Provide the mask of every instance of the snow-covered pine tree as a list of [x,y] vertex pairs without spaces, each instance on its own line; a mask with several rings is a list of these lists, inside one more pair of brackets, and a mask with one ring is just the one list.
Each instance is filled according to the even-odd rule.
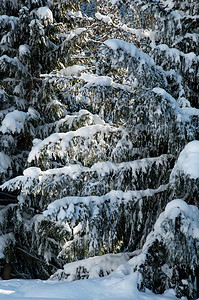
[[[1,121],[0,134],[0,173],[1,183],[22,173],[26,167],[27,157],[32,145],[32,140],[38,135],[39,127],[44,125],[46,121],[50,122],[59,119],[65,109],[64,105],[59,102],[53,95],[48,94],[48,86],[44,86],[39,74],[48,72],[56,66],[57,68],[61,61],[61,57],[59,53],[62,46],[62,36],[58,34],[63,32],[66,25],[61,22],[62,18],[60,15],[59,22],[54,22],[52,12],[50,8],[46,6],[47,1],[2,1],[0,21],[1,33],[0,56],[0,96],[1,106],[0,117]],[[12,233],[14,220],[11,211],[15,214],[18,205],[12,204],[2,208],[1,212],[2,216],[2,234]],[[16,202],[16,194],[10,194],[6,192],[1,192],[1,204]],[[62,10],[58,4],[54,7],[54,13],[58,11],[63,14]],[[3,236],[2,245],[10,242]],[[15,242],[12,236],[11,242]]]
[[[1,214],[2,266],[5,261],[13,263],[12,277],[47,278],[57,269],[74,260],[109,253],[132,251],[142,248],[156,221],[169,202],[179,196],[190,204],[198,205],[198,172],[192,173],[183,162],[190,161],[192,167],[198,160],[198,136],[198,55],[197,51],[198,39],[197,25],[198,5],[192,2],[166,1],[73,1],[47,1],[19,1],[16,6],[13,1],[4,1],[0,20],[1,32],[0,69],[2,74],[0,83],[2,108],[1,113],[1,165],[2,194],[17,195],[17,203],[2,206]],[[169,274],[160,266],[158,275],[160,280],[152,285],[148,279],[156,266],[145,261],[146,274],[139,265],[135,269],[145,276],[138,288],[151,287],[154,292],[162,292],[167,288],[174,287],[178,295],[193,296],[196,291],[194,283],[199,262],[197,254],[193,261],[185,260],[185,264],[191,264],[189,272],[177,277],[180,250],[174,260],[173,254],[178,245],[174,242],[165,254],[174,271],[161,291],[160,287],[161,279]],[[162,244],[168,245],[165,235],[161,233]],[[194,243],[198,245],[199,236],[194,237]],[[99,277],[107,272],[99,269]],[[168,232],[176,229],[169,225]],[[183,219],[190,218],[185,212]],[[189,288],[178,288],[187,284]],[[178,229],[176,241],[180,238]],[[157,256],[161,249],[157,246]]]

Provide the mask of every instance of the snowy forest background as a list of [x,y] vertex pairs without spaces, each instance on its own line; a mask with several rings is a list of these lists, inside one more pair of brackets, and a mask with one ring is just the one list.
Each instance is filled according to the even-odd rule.
[[199,298],[199,100],[199,5],[197,0],[180,1],[176,0],[20,0],[0,0],[0,273],[3,279],[16,278],[34,278],[69,281],[106,276],[120,267],[120,272],[136,274],[136,282],[139,292],[148,289],[157,294],[163,293],[168,289],[173,289],[176,297]]

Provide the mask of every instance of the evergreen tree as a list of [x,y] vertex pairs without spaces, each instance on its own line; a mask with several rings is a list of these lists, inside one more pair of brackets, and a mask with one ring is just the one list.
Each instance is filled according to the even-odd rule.
[[[157,261],[155,255],[150,261],[147,254],[143,264],[133,264],[132,270],[142,273],[142,279],[138,284],[139,289],[150,288],[157,293],[172,287],[178,296],[194,297],[196,290],[194,284],[199,264],[198,252],[199,237],[181,230],[182,218],[189,225],[191,217],[182,204],[183,200],[192,205],[198,206],[198,194],[199,174],[192,166],[198,163],[199,152],[198,107],[198,39],[197,26],[198,4],[191,1],[108,1],[45,1],[23,0],[15,2],[4,0],[1,8],[0,25],[0,99],[1,103],[0,120],[0,175],[1,181],[0,240],[2,245],[0,251],[1,265],[12,264],[11,277],[47,278],[66,263],[92,256],[121,252],[132,252],[142,248],[143,253],[150,253],[156,246],[157,256],[163,250],[165,262]],[[168,203],[176,198],[181,198],[180,207],[182,214],[168,220]],[[163,228],[175,236],[168,248],[169,237],[162,231],[155,247],[156,230],[159,223]],[[184,240],[190,241],[185,248],[176,251],[182,233]],[[182,266],[179,262],[183,251],[190,251]],[[158,262],[159,267],[153,283],[149,280]],[[171,278],[162,266],[166,263],[173,271]],[[104,275],[109,271],[99,270],[99,276]],[[169,277],[161,289],[165,276]],[[170,205],[169,212],[177,206]],[[178,274],[187,268],[182,275]],[[194,222],[198,224],[194,214]],[[191,162],[191,168],[186,167]],[[163,215],[167,221],[162,221]],[[85,278],[79,275],[75,278]]]

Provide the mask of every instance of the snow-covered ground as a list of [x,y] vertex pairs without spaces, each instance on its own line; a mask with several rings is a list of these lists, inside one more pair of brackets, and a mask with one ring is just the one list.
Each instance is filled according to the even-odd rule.
[[166,292],[162,295],[154,295],[151,291],[139,292],[136,287],[137,276],[136,273],[129,275],[121,275],[116,272],[106,277],[70,282],[58,281],[24,280],[15,279],[6,281],[0,280],[0,299],[12,299],[16,298],[37,299],[58,299],[75,300],[99,300],[103,299],[110,300],[147,300],[151,299],[158,300],[171,300],[177,299],[172,290]]

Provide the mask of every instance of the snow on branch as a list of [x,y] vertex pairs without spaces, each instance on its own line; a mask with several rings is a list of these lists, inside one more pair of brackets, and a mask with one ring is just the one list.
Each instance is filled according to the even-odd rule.
[[[148,288],[156,293],[164,293],[164,291],[170,288],[174,289],[178,297],[186,296],[191,299],[196,291],[196,287],[191,278],[195,278],[198,266],[199,236],[199,211],[197,207],[192,205],[189,205],[181,199],[175,199],[167,204],[165,210],[161,213],[154,226],[154,228],[148,236],[140,254],[127,263],[132,273],[136,271],[138,276],[137,285],[139,290],[144,291]],[[121,273],[124,269],[122,265],[116,272]],[[157,286],[156,281],[157,279],[159,283]]]
[[[66,133],[55,133],[51,135],[47,138],[40,142],[34,146],[29,154],[28,161],[30,163],[36,160],[38,162],[42,157],[42,162],[46,156],[45,163],[46,165],[47,161],[50,165],[50,159],[58,160],[59,158],[65,162],[65,163],[69,163],[78,161],[85,165],[91,165],[98,160],[103,160],[106,156],[108,151],[113,152],[114,151],[113,155],[119,159],[119,151],[117,154],[117,150],[120,151],[119,141],[122,139],[126,139],[127,137],[124,129],[120,128],[115,128],[109,125],[104,125],[98,124],[80,128],[75,131],[71,131]],[[130,145],[132,143],[129,141]]]
[[120,49],[122,50],[132,57],[136,57],[137,59],[142,60],[152,66],[156,65],[155,64],[154,60],[148,55],[143,52],[140,51],[134,44],[125,42],[125,41],[117,39],[110,39],[105,41],[104,42],[104,43],[106,46],[114,51],[116,51]]
[[15,132],[19,133],[22,131],[24,131],[24,125],[25,121],[28,116],[26,112],[15,110],[12,112],[8,113],[5,117],[2,122],[2,127],[1,125],[0,130],[3,134],[7,133],[11,133],[14,134]]
[[120,253],[116,254],[107,254],[100,256],[98,256],[77,261],[70,263],[64,265],[64,269],[63,270],[59,270],[54,274],[50,277],[50,280],[62,280],[70,282],[76,280],[82,279],[95,278],[109,275],[111,273],[117,269],[119,265],[126,263],[130,258],[133,254],[134,253]]
[[172,171],[171,176],[171,182],[173,177],[175,177],[177,173],[180,173],[189,176],[189,177],[194,179],[199,178],[199,143],[198,139],[187,144],[183,150],[181,151],[174,168]]
[[[56,191],[60,189],[60,186],[63,193],[68,194],[67,187],[70,186],[70,193],[74,193],[84,195],[88,194],[88,189],[91,194],[99,193],[98,188],[107,193],[110,189],[110,180],[112,188],[116,189],[121,189],[123,184],[128,182],[129,189],[138,189],[145,186],[145,178],[152,176],[159,173],[164,169],[166,170],[172,159],[172,155],[162,155],[159,157],[149,158],[133,161],[119,163],[105,162],[97,162],[90,168],[82,166],[78,164],[70,164],[61,168],[55,168],[44,171],[37,167],[30,167],[24,170],[23,176],[19,176],[8,181],[1,186],[2,189],[14,190],[21,189],[24,194],[30,194],[28,193],[39,194],[42,190],[42,194],[46,193],[49,200],[55,191],[54,197],[56,197]],[[75,181],[82,181],[82,189],[80,192],[78,186],[75,188]]]

